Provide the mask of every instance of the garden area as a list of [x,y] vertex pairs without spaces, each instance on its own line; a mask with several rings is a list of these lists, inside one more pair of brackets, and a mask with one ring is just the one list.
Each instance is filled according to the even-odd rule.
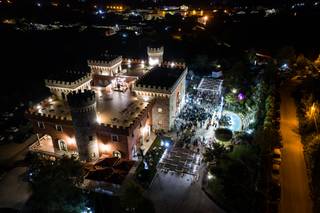
[[166,138],[161,138],[158,136],[155,140],[152,145],[148,151],[143,157],[143,159],[136,171],[136,176],[135,176],[138,183],[145,188],[147,188],[150,184],[157,171],[157,166],[166,148],[164,143],[163,145],[163,140]]
[[297,115],[299,119],[299,130],[304,148],[305,160],[306,160],[308,176],[310,180],[311,185],[310,186],[312,192],[312,196],[314,205],[314,212],[320,212],[320,200],[318,199],[320,195],[320,182],[318,181],[320,178],[319,165],[320,167],[320,136],[318,131],[319,123],[320,125],[319,112],[320,106],[318,101],[320,97],[319,79],[310,78],[302,82],[296,89],[294,93],[294,97],[296,102],[297,108]]
[[222,206],[227,212],[260,212],[262,203],[264,198],[261,192],[256,189],[257,179],[259,164],[259,150],[257,146],[251,145],[235,145],[233,150],[229,151],[226,150],[223,145],[216,143],[213,148],[206,150],[205,156],[206,160],[214,159],[214,163],[209,166],[208,171],[208,179],[206,191],[213,199],[218,204]]

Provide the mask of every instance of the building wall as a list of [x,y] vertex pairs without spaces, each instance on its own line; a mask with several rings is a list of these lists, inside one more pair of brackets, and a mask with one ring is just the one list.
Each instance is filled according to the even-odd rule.
[[177,116],[178,116],[185,103],[185,91],[186,85],[185,76],[184,76],[170,96],[169,107],[170,111],[169,112],[169,125],[170,129],[173,129],[174,127],[174,121],[176,117]]
[[[156,130],[158,130],[162,129],[166,131],[168,131],[170,130],[169,117],[169,98],[162,98],[158,97],[160,98],[156,98],[155,103],[152,109],[152,128]],[[161,111],[163,112],[159,112],[159,109],[163,110]]]
[[[56,152],[61,151],[59,147],[58,140],[62,140],[66,143],[68,152],[72,153],[73,152],[78,152],[76,143],[75,138],[75,131],[73,127],[74,126],[55,123],[38,120],[33,120],[35,119],[31,120],[33,127],[34,132],[40,134],[46,134],[51,136],[53,144],[54,150]],[[38,121],[43,122],[44,126],[44,128],[40,128],[38,125]],[[62,127],[62,131],[58,131],[56,128],[56,125],[61,125]]]

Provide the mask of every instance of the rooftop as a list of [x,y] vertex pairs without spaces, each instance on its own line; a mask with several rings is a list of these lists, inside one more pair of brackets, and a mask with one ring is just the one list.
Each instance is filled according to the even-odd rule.
[[84,72],[70,71],[65,71],[67,72],[57,73],[51,74],[47,79],[47,80],[51,80],[67,82],[74,82],[82,78],[83,77],[84,77],[89,73]]
[[171,89],[179,78],[183,73],[185,69],[178,68],[160,67],[156,67],[152,69],[148,73],[141,77],[136,83],[138,87],[143,85],[148,86],[163,87],[169,89]]
[[111,55],[107,53],[103,53],[105,54],[98,55],[94,57],[93,58],[92,60],[98,61],[102,61],[107,62],[107,63],[112,61],[118,58],[119,57],[121,56],[115,55]]

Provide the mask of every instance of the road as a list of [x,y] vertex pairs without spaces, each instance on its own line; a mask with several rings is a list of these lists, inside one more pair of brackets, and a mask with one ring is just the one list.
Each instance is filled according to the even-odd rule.
[[281,183],[282,191],[281,189],[280,213],[312,213],[312,202],[310,196],[310,192],[309,188],[306,168],[303,151],[303,146],[301,143],[301,137],[298,132],[298,119],[296,116],[296,106],[292,97],[291,96],[292,85],[286,85],[281,88],[281,118],[280,129],[283,141],[281,172]]
[[28,146],[34,142],[35,142],[37,137],[33,135],[23,143],[12,143],[6,144],[1,146],[0,153],[0,165],[7,171],[0,181],[0,208],[11,208],[21,210],[26,202],[32,194],[31,188],[29,184],[25,179],[25,172],[27,171],[27,167],[24,165],[17,165],[17,162],[23,161],[28,150]]

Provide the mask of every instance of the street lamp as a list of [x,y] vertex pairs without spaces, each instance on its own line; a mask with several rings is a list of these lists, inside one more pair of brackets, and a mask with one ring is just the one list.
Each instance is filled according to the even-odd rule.
[[310,113],[311,117],[313,117],[316,129],[316,130],[318,134],[318,130],[316,118],[315,113],[316,115],[316,108],[315,103],[313,103],[310,109]]

